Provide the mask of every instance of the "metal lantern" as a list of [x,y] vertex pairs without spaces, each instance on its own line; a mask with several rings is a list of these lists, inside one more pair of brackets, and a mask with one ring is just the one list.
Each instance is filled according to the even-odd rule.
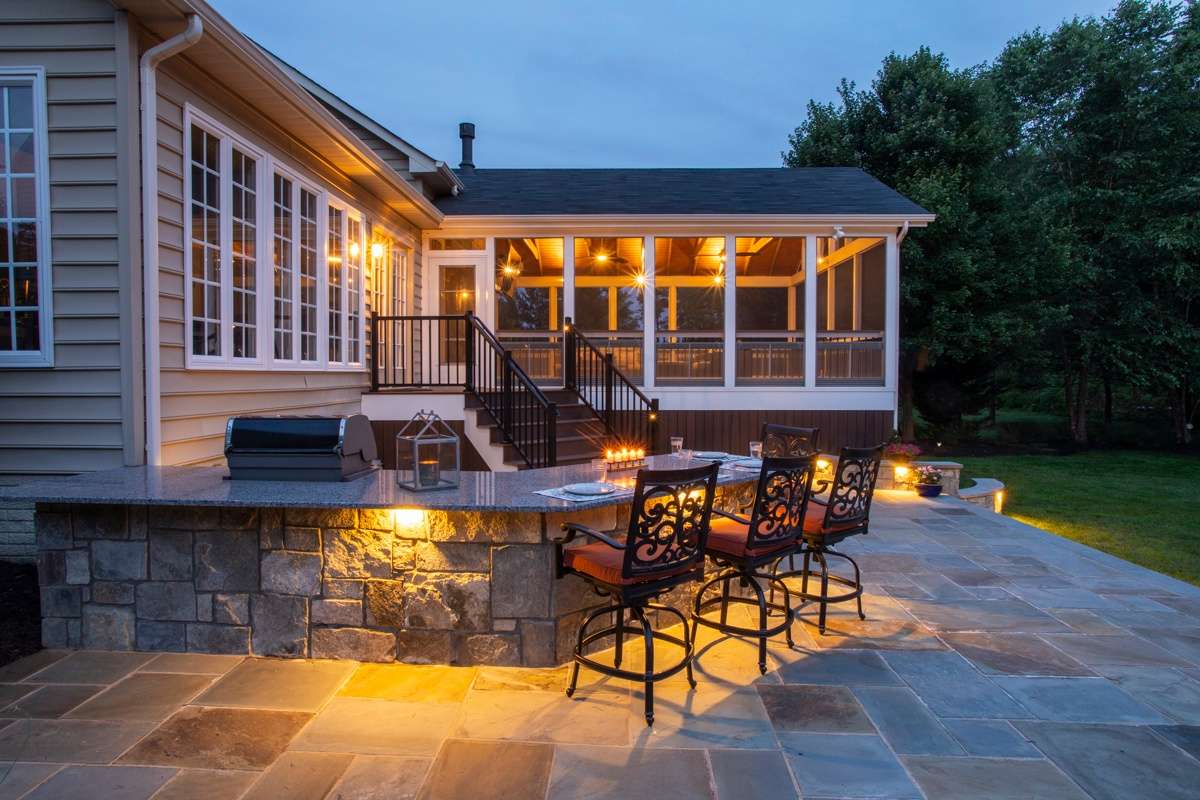
[[396,459],[396,478],[398,486],[414,491],[454,488],[459,485],[461,456],[460,439],[443,419],[432,411],[420,410],[395,437]]

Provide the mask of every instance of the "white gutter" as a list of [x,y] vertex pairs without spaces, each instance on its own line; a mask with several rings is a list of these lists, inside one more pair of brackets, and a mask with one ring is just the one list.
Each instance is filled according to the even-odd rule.
[[897,238],[897,248],[905,240],[910,228],[910,221],[906,220],[900,228]]
[[156,68],[163,60],[183,51],[199,41],[203,33],[202,19],[196,14],[188,14],[186,30],[147,50],[140,58],[140,99],[143,304],[145,392],[145,455],[147,465],[156,466],[161,463],[161,436],[159,304],[158,244],[157,121]]

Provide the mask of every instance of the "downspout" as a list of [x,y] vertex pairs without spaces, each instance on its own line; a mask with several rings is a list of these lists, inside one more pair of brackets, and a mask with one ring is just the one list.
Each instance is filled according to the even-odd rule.
[[140,58],[140,111],[143,293],[145,425],[145,453],[147,465],[158,466],[161,462],[161,415],[160,390],[158,237],[157,126],[156,68],[163,60],[183,51],[199,41],[203,33],[202,21],[197,14],[188,14],[186,30],[148,49]]
[[910,221],[906,220],[900,228],[897,238],[897,248],[902,244],[908,233],[910,228]]

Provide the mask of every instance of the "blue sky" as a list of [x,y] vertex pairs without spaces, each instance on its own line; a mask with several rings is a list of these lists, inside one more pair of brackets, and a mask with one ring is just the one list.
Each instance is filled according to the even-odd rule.
[[993,59],[1010,37],[1035,27],[1052,28],[1066,17],[1104,14],[1116,0],[926,0],[901,4],[891,0],[814,1],[606,0],[535,0],[408,2],[377,0],[209,0],[233,24],[337,94],[437,158],[458,164],[457,122],[467,120],[477,123],[476,164],[481,167],[687,167],[778,166],[787,135],[802,119],[808,99],[831,100],[842,76],[866,86],[888,52],[909,53],[924,43],[946,54],[956,67]]

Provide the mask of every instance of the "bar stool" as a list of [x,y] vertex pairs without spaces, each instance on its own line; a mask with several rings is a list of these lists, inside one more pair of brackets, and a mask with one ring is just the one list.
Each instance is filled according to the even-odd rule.
[[[814,495],[804,518],[800,551],[803,555],[803,569],[773,573],[779,580],[800,577],[802,582],[800,591],[801,607],[810,602],[819,602],[818,629],[825,633],[827,604],[856,600],[860,619],[866,620],[861,601],[862,589],[860,569],[854,559],[847,555],[833,550],[833,546],[851,536],[868,533],[870,508],[883,451],[883,445],[872,448],[843,448],[840,453],[832,486],[827,501]],[[828,561],[832,557],[843,559],[854,568],[853,579],[829,572]],[[808,586],[813,558],[821,566],[819,594],[809,593]],[[829,596],[830,581],[849,587],[851,591]]]
[[817,453],[820,428],[796,427],[767,423],[762,426],[761,440],[763,444],[763,454],[767,456],[784,457],[798,457]]
[[[696,687],[692,672],[693,641],[685,614],[670,606],[652,601],[676,586],[704,578],[704,550],[709,534],[711,512],[717,482],[718,464],[694,468],[638,472],[628,529],[623,541],[577,523],[563,524],[564,537],[556,540],[556,577],[574,574],[586,580],[599,595],[611,597],[611,602],[592,610],[584,619],[578,631],[568,695],[574,694],[581,665],[608,676],[643,682],[645,691],[645,717],[648,725],[653,724],[653,684],[686,669],[690,686]],[[642,673],[621,668],[624,633],[642,634],[645,644],[645,664]],[[653,629],[646,615],[647,609],[677,616],[683,626],[683,639]],[[667,668],[655,670],[655,639],[682,647],[684,657]],[[609,636],[615,637],[614,661],[610,666],[584,654],[585,646]],[[613,614],[616,623],[590,633],[587,628],[596,618]],[[581,546],[565,547],[580,534],[596,541]],[[626,610],[640,627],[625,624]]]
[[[816,461],[815,455],[794,458],[764,457],[749,519],[716,509],[705,553],[719,569],[718,574],[706,582],[695,595],[692,617],[694,626],[703,625],[728,634],[758,638],[758,665],[761,673],[766,674],[766,646],[768,638],[784,631],[788,647],[794,647],[790,627],[794,619],[788,587],[780,579],[760,570],[796,549],[805,518]],[[729,603],[757,606],[759,627],[750,629],[727,622]],[[779,588],[784,596],[782,606],[766,599],[763,584]],[[753,598],[730,594],[730,583],[734,580],[753,591]],[[705,592],[719,583],[721,595],[704,600]],[[783,616],[781,623],[768,625],[768,616]],[[704,615],[719,607],[719,621]]]

